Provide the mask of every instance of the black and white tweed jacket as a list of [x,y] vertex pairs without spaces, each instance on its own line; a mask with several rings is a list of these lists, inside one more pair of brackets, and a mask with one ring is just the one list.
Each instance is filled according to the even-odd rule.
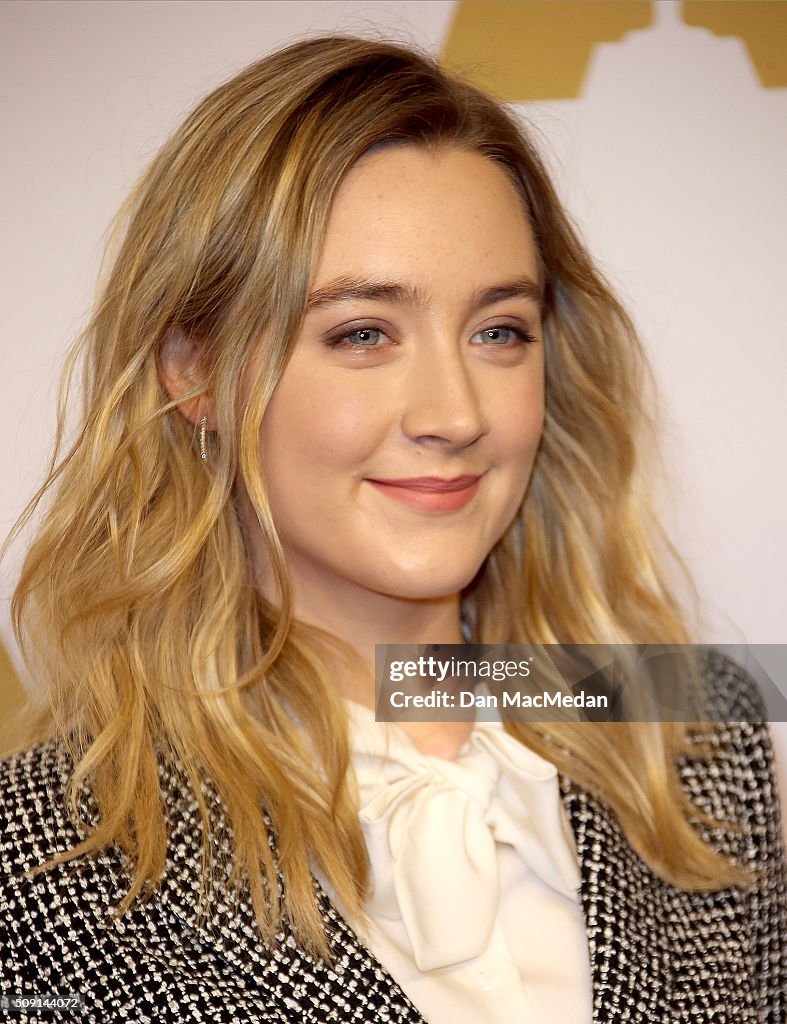
[[[51,742],[10,758],[0,765],[0,995],[81,994],[81,1010],[49,1012],[0,1010],[0,1019],[28,1023],[58,1020],[104,1022],[261,1022],[334,1022],[424,1024],[419,1013],[383,967],[370,954],[321,891],[320,903],[334,958],[330,964],[308,956],[284,930],[276,949],[266,948],[258,939],[249,898],[229,883],[229,836],[216,795],[205,785],[220,827],[214,841],[217,867],[207,919],[197,915],[201,830],[196,802],[173,771],[162,767],[161,784],[171,832],[166,876],[154,896],[115,922],[107,912],[124,891],[122,858],[112,849],[97,857],[75,859],[29,881],[20,873],[76,843],[78,834],[63,808],[63,789],[70,767],[61,747]],[[562,794],[577,842],[593,989],[593,1022],[692,1022],[782,1024],[787,1020],[787,883],[770,744],[754,685],[730,662],[718,655],[710,658],[706,674],[723,720],[714,737],[719,756],[708,762],[686,756],[681,763],[682,780],[695,805],[736,826],[708,833],[715,846],[761,872],[752,890],[732,889],[709,894],[688,893],[659,880],[635,854],[611,811],[568,779],[561,779]]]

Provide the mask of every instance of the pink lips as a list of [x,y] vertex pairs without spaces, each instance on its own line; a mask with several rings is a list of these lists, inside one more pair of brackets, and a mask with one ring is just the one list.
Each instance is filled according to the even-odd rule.
[[367,478],[367,481],[383,494],[416,509],[428,511],[451,511],[460,509],[470,502],[477,492],[482,475],[464,475],[449,479],[437,477],[425,477],[383,480]]

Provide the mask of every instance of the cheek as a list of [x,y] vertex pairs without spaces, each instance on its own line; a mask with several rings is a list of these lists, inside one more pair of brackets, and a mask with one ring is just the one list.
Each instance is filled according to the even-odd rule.
[[325,474],[335,467],[351,468],[362,463],[376,447],[384,430],[384,416],[380,401],[360,394],[353,382],[332,382],[321,377],[302,376],[283,379],[273,396],[264,417],[260,433],[263,469],[269,476],[278,476],[286,467],[289,476],[295,466],[309,470],[312,476],[302,482],[308,487],[308,480]]
[[516,464],[527,468],[538,446],[543,429],[545,410],[543,380],[537,376],[527,382],[524,388],[520,387],[499,393],[494,407],[495,425],[495,433],[498,439],[498,449],[504,457],[509,458]]

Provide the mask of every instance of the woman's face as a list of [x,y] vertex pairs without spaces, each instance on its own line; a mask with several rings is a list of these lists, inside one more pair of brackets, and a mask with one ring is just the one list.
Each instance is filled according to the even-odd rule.
[[544,362],[536,249],[520,198],[501,169],[483,157],[451,147],[434,152],[409,145],[384,149],[365,157],[350,171],[335,198],[305,320],[292,357],[266,411],[260,434],[262,472],[295,587],[298,615],[320,619],[319,605],[375,594],[414,601],[457,594],[473,579],[493,545],[509,525],[523,499],[541,434],[544,412]]

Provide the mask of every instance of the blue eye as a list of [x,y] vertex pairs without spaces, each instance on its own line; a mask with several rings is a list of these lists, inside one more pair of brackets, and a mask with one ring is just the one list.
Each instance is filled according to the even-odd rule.
[[511,340],[514,333],[512,329],[507,327],[496,327],[487,329],[481,332],[486,341],[496,344],[504,344]]
[[534,337],[522,330],[510,325],[501,325],[485,329],[477,333],[474,337],[480,338],[482,343],[494,346],[502,346],[514,343],[535,341]]
[[342,341],[346,341],[353,345],[368,347],[372,347],[378,344],[382,332],[378,329],[374,328],[362,328],[349,333],[343,336]]

